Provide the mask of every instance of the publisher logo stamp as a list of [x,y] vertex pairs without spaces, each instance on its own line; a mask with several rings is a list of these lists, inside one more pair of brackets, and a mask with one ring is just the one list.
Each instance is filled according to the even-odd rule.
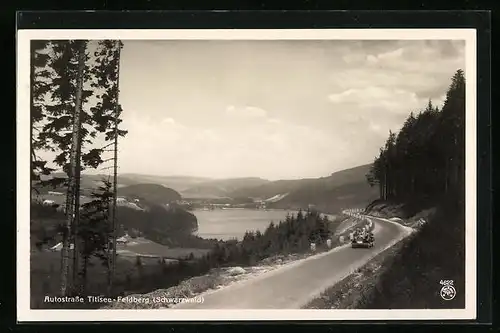
[[453,285],[455,281],[451,280],[441,280],[439,285],[442,285],[440,292],[440,295],[442,299],[448,301],[454,299],[456,295],[456,290]]

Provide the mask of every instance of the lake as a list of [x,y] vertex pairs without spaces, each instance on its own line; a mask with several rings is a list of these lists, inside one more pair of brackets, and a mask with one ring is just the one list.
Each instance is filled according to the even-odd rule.
[[284,220],[287,214],[297,213],[295,211],[281,210],[233,209],[219,209],[215,210],[195,210],[191,212],[197,217],[198,223],[198,230],[197,235],[204,238],[213,238],[225,240],[233,238],[242,239],[246,231],[254,231],[259,230],[262,232],[267,228],[272,220],[277,225],[280,220]]

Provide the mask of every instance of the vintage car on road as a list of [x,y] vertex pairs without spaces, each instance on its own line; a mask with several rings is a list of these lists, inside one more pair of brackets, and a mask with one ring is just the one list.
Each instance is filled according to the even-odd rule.
[[352,248],[369,248],[374,246],[374,237],[372,232],[365,229],[358,229],[352,234],[351,235],[351,244]]

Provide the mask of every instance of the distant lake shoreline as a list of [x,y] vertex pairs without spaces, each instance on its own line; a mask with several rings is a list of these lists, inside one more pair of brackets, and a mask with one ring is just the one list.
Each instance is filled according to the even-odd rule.
[[271,209],[267,210],[251,209],[218,209],[214,210],[194,210],[190,212],[195,215],[198,221],[198,230],[195,234],[200,237],[207,239],[219,239],[223,240],[236,239],[241,240],[246,231],[259,231],[264,232],[271,222],[277,224],[281,221],[284,221],[287,215],[297,214],[298,210]]
[[267,228],[272,221],[276,224],[286,219],[287,214],[294,214],[298,211],[293,210],[271,209],[267,210],[251,209],[217,209],[215,210],[194,210],[190,212],[195,215],[198,221],[198,230],[196,235],[203,238],[210,239],[214,238],[223,240],[236,239],[241,240],[246,231],[255,231],[259,230],[262,232]]

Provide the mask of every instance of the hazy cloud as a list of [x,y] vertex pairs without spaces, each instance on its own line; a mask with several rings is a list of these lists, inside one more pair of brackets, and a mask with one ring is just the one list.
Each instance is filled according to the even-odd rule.
[[125,41],[122,56],[120,83],[120,97],[123,108],[123,127],[130,132],[120,143],[120,172],[152,173],[169,175],[178,174],[219,177],[257,176],[271,179],[325,176],[337,170],[371,162],[386,138],[389,130],[398,130],[409,113],[424,108],[430,97],[437,104],[442,103],[452,75],[465,64],[463,41],[424,41]]
[[251,118],[259,118],[266,117],[268,113],[264,110],[260,108],[251,106],[240,107],[236,107],[232,105],[231,105],[226,108],[226,113],[230,116],[236,117]]

